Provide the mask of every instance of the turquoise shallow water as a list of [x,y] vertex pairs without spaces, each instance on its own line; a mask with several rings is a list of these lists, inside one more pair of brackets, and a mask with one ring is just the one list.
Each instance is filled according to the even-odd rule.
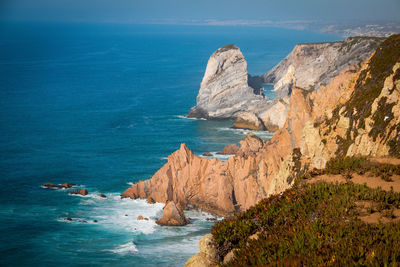
[[[272,67],[288,54],[296,42],[335,41],[340,38],[311,32],[268,28],[179,26],[90,24],[4,24],[0,25],[0,159],[0,264],[15,266],[91,265],[118,266],[182,266],[189,256],[197,251],[197,243],[201,236],[210,231],[212,224],[206,220],[208,215],[192,211],[187,215],[195,219],[193,224],[180,228],[156,226],[153,220],[161,214],[162,204],[149,205],[139,200],[120,200],[119,195],[132,182],[151,177],[167,160],[167,156],[178,148],[183,141],[197,154],[220,151],[224,145],[238,142],[248,131],[230,130],[231,121],[188,120],[183,117],[194,104],[199,86],[208,58],[218,47],[231,43],[238,45],[248,61],[248,68],[251,74],[261,74]],[[44,182],[62,183],[67,182],[82,184],[91,193],[86,197],[69,196],[67,190],[51,190],[40,188]],[[150,221],[136,221],[138,215],[150,217]],[[97,198],[98,192],[106,194],[108,199]],[[72,222],[65,221],[66,217],[74,218]],[[264,133],[262,138],[269,138],[270,134]]]

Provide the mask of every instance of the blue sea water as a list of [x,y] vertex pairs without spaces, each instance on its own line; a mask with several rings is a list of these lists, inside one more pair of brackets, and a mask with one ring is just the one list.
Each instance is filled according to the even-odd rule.
[[[0,265],[17,266],[91,265],[102,266],[182,266],[189,257],[198,251],[197,243],[201,236],[209,232],[213,224],[205,219],[210,215],[194,211],[188,212],[194,223],[184,227],[159,227],[153,221],[161,215],[163,204],[150,205],[141,200],[120,200],[119,195],[133,182],[151,177],[167,160],[167,156],[178,148],[183,141],[197,154],[219,151],[225,145],[238,142],[248,131],[230,129],[231,121],[188,120],[184,116],[194,104],[208,58],[216,49],[226,44],[234,43],[240,47],[248,62],[248,69],[251,74],[260,74],[270,69],[288,54],[297,42],[336,41],[341,37],[311,32],[272,28],[150,25],[12,23],[0,23],[0,180]],[[40,188],[45,182],[60,183],[69,182],[83,185],[90,193],[87,197],[70,196],[67,190],[53,190]],[[138,215],[149,217],[150,221],[136,221]],[[107,199],[98,198],[97,193],[107,194]],[[270,138],[270,133],[259,133],[264,138]],[[70,216],[74,221],[65,221]]]

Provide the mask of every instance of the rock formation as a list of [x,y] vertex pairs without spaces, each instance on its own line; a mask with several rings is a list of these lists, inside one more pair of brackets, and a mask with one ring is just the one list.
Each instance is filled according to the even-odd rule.
[[215,266],[219,266],[220,260],[218,254],[216,245],[214,240],[211,234],[208,234],[201,238],[199,242],[199,247],[200,253],[198,253],[193,256],[186,262],[185,267],[200,267]]
[[235,154],[239,151],[239,147],[238,146],[234,144],[230,144],[230,145],[225,146],[223,150],[217,153],[217,154],[226,155],[231,155]]
[[57,189],[66,189],[71,188],[75,186],[79,186],[79,185],[71,183],[65,183],[57,185],[52,183],[46,183],[42,185],[44,188]]
[[83,196],[88,195],[88,191],[86,189],[82,189],[80,190],[73,190],[68,194],[77,195],[81,195]]
[[[239,48],[233,45],[227,45],[217,50],[209,59],[197,98],[197,104],[189,111],[189,117],[212,119],[235,119],[234,127],[255,130],[267,130],[273,132],[283,127],[288,114],[289,98],[291,91],[294,87],[310,91],[318,90],[322,85],[326,85],[343,70],[351,66],[359,66],[365,60],[384,39],[369,37],[350,37],[343,41],[336,42],[305,44],[296,45],[292,52],[274,68],[262,76],[250,76],[247,72],[247,64]],[[275,100],[270,100],[263,96],[263,83],[273,83],[276,96]]]
[[168,162],[149,180],[138,182],[124,192],[122,197],[141,198],[151,197],[158,202],[174,201],[184,207],[191,205],[219,215],[227,215],[235,211],[245,210],[267,196],[282,192],[292,185],[295,178],[308,169],[313,168],[322,169],[330,158],[347,155],[378,156],[390,155],[400,157],[400,35],[394,35],[383,42],[373,55],[360,66],[346,68],[326,85],[321,85],[319,90],[312,92],[293,86],[289,102],[287,119],[283,127],[267,143],[252,133],[240,142],[240,148],[236,155],[223,162],[218,160],[197,157],[184,144],[168,158]]
[[156,223],[160,225],[169,226],[182,226],[186,225],[190,223],[188,219],[186,218],[184,213],[180,206],[175,204],[173,201],[170,201],[164,206],[163,211],[163,216],[160,220],[156,220]]
[[263,122],[260,117],[256,114],[252,112],[249,112],[245,111],[247,112],[242,112],[238,113],[233,125],[234,128],[238,128],[254,130],[259,130],[257,131],[265,130],[265,127]]
[[356,66],[368,58],[385,38],[367,37],[350,37],[345,40],[337,42],[314,43],[300,44],[296,45],[289,55],[271,70],[263,75],[264,83],[273,83],[276,95],[280,97],[284,97],[290,94],[290,91],[293,86],[310,91],[316,90],[322,86],[329,84],[332,79],[345,69],[351,66]]
[[247,64],[239,48],[234,45],[227,45],[214,52],[209,59],[197,98],[197,105],[191,109],[188,117],[212,119],[230,119],[235,118],[238,112],[243,111],[252,110],[268,104],[262,93],[262,88],[261,79],[249,77],[247,70]]

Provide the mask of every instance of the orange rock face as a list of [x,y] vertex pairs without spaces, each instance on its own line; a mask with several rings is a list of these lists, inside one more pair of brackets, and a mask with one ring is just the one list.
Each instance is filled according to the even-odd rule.
[[227,155],[232,154],[236,154],[239,149],[239,147],[238,146],[234,144],[230,144],[230,145],[225,146],[223,150],[217,153],[218,154]]
[[186,225],[190,223],[188,219],[185,216],[182,209],[181,210],[180,206],[175,204],[174,202],[170,201],[165,206],[163,210],[163,216],[160,220],[156,220],[156,223],[160,225],[167,226],[182,226]]
[[80,195],[84,196],[88,194],[88,191],[86,189],[83,189],[79,190],[74,190],[69,193],[75,195]]
[[[241,143],[241,147],[237,153],[239,155],[230,158],[225,162],[215,159],[199,158],[183,143],[179,150],[170,155],[166,164],[149,180],[138,182],[124,192],[121,197],[140,198],[151,198],[158,202],[174,201],[184,208],[191,205],[216,214],[225,215],[235,211],[246,209],[254,204],[268,193],[267,175],[280,167],[267,167],[267,164],[274,165],[280,164],[283,154],[269,153],[266,142],[253,134],[249,134]],[[288,149],[289,155],[292,149]]]

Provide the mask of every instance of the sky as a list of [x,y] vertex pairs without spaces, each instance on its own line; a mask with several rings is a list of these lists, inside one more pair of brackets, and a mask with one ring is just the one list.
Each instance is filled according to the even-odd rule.
[[223,21],[230,20],[269,20],[274,21],[291,20],[320,20],[336,22],[363,21],[400,21],[400,0],[0,0],[0,20],[27,21],[68,21],[142,23],[162,22],[166,23],[213,20]]

